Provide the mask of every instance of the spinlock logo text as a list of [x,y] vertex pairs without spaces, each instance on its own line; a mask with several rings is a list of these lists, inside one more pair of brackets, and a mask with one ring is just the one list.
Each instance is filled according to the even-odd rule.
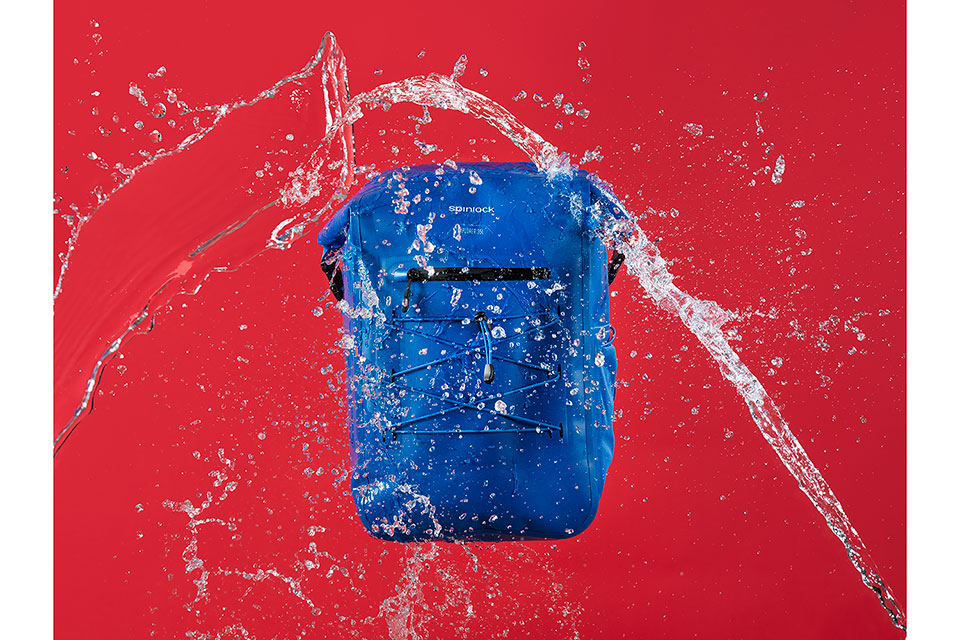
[[449,205],[449,212],[460,213],[490,213],[494,212],[494,206],[471,206]]

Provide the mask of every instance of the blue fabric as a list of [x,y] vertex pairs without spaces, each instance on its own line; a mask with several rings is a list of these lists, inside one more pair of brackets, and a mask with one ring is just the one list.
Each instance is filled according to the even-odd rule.
[[[386,172],[366,184],[318,235],[326,257],[338,255],[343,264],[347,366],[353,497],[362,524],[374,537],[403,541],[428,539],[465,540],[551,539],[573,537],[587,528],[596,514],[614,444],[612,425],[617,360],[610,326],[606,249],[599,235],[598,208],[608,206],[593,177],[583,171],[549,180],[530,163],[478,163],[450,166],[426,165]],[[495,269],[493,280],[476,277],[480,268]],[[468,273],[460,279],[447,279],[450,274]]]

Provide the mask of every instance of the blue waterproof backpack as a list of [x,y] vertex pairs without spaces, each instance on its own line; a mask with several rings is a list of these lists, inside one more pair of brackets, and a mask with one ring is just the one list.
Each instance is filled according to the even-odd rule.
[[612,427],[616,364],[607,290],[623,257],[617,253],[610,263],[600,233],[602,198],[590,175],[582,171],[549,179],[529,163],[451,163],[386,171],[366,184],[320,232],[318,240],[324,249],[323,268],[343,312],[352,461],[351,491],[362,524],[373,537],[397,541],[554,539],[573,537],[587,528],[596,514],[614,444]]

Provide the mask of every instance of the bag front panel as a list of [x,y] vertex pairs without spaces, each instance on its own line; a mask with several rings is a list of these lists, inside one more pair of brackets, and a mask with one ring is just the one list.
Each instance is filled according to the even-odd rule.
[[[465,170],[390,179],[355,203],[345,260],[345,284],[355,305],[378,306],[347,322],[360,355],[350,364],[352,404],[357,406],[351,438],[356,455],[354,498],[365,526],[376,536],[400,540],[437,537],[495,539],[574,536],[593,519],[610,455],[597,454],[595,402],[589,396],[596,386],[596,314],[585,302],[596,286],[593,270],[597,243],[584,230],[589,191],[582,181],[546,186],[541,175],[507,170],[483,173],[483,188],[474,194],[469,189],[476,184]],[[472,278],[477,269],[495,269],[493,279]],[[411,269],[423,270],[432,276],[422,280],[410,277]],[[444,274],[459,270],[467,274],[449,281]],[[493,380],[483,381],[488,363],[492,365]],[[601,305],[607,305],[605,280]]]

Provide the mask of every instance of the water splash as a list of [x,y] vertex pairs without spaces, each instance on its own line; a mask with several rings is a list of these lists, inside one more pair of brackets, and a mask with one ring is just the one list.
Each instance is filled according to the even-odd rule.
[[[414,76],[401,81],[384,84],[362,93],[353,98],[347,108],[344,119],[333,126],[330,135],[334,135],[340,126],[353,124],[363,116],[362,105],[388,110],[393,105],[399,103],[413,103],[424,107],[458,111],[490,124],[519,148],[549,177],[571,173],[570,158],[518,120],[510,111],[481,93],[468,89],[457,82],[456,75],[450,76],[433,73],[425,76]],[[465,58],[460,59],[465,65]]]
[[606,231],[608,242],[626,256],[624,265],[629,273],[637,277],[649,298],[661,308],[677,316],[694,335],[718,364],[724,377],[732,383],[747,406],[758,429],[834,533],[844,545],[849,559],[860,574],[865,585],[876,593],[895,626],[905,630],[905,618],[892,592],[883,580],[865,544],[847,516],[840,502],[790,429],[786,421],[758,379],[740,359],[721,329],[730,318],[729,314],[713,301],[701,301],[673,285],[673,277],[655,244],[649,241],[634,217],[624,208],[607,184],[597,180],[597,184],[615,210],[608,219]]
[[[214,114],[212,124],[137,168],[74,229],[55,294],[54,384],[55,454],[90,409],[103,368],[132,336],[152,329],[154,316],[178,294],[195,294],[212,272],[231,272],[268,248],[285,249],[345,196],[353,182],[353,143],[350,128],[329,129],[341,117],[347,102],[346,63],[333,35],[327,33],[316,55],[300,70],[251,98],[204,109]],[[73,271],[102,273],[101,282],[72,281]],[[308,188],[314,203],[294,197]],[[270,166],[269,172],[253,172],[251,168]],[[249,177],[248,184],[237,184],[237,176]],[[171,240],[171,220],[178,234]],[[194,185],[185,192],[180,185]]]
[[[389,640],[419,640],[422,627],[432,618],[430,612],[431,608],[423,589],[425,581],[423,574],[428,571],[432,563],[436,568],[440,553],[438,542],[410,545],[403,574],[396,588],[396,594],[382,601],[377,617],[385,618]],[[468,621],[476,616],[470,597],[470,592],[455,575],[441,567],[437,567],[444,589],[448,595],[438,613],[450,606],[454,606],[460,611],[464,622]]]
[[190,499],[180,501],[164,500],[163,507],[173,512],[181,512],[189,516],[186,525],[188,539],[181,556],[184,562],[184,570],[187,576],[199,572],[192,580],[197,589],[195,597],[186,606],[188,611],[199,612],[201,605],[210,599],[209,583],[212,577],[230,577],[252,583],[277,582],[282,584],[286,590],[304,604],[313,615],[317,615],[322,611],[303,590],[304,574],[320,567],[318,560],[322,556],[332,561],[327,578],[339,569],[336,559],[324,552],[318,552],[315,542],[308,543],[307,550],[312,554],[313,560],[302,560],[299,564],[302,574],[296,577],[287,575],[272,566],[264,568],[258,565],[248,568],[209,567],[200,554],[200,528],[205,525],[216,524],[224,527],[230,531],[236,531],[238,522],[233,518],[199,517],[208,509],[222,504],[239,486],[240,476],[237,472],[235,461],[225,455],[225,451],[221,448],[216,452],[221,466],[207,474],[213,478],[212,486],[216,491],[207,491],[200,505],[195,507]]
[[196,596],[187,607],[189,610],[208,597],[207,587],[211,572],[205,565],[199,554],[199,527],[208,524],[219,524],[233,531],[236,527],[236,523],[218,518],[199,518],[207,509],[223,502],[238,486],[237,479],[224,482],[235,468],[235,462],[224,455],[224,449],[218,449],[218,456],[221,463],[221,468],[210,472],[210,476],[214,478],[213,487],[220,490],[220,495],[215,497],[214,492],[208,491],[199,506],[194,506],[190,499],[178,502],[171,500],[164,501],[163,506],[171,511],[184,513],[189,517],[186,526],[190,538],[181,555],[187,575],[199,571],[198,575],[193,581],[197,588]]
[[[364,106],[387,110],[396,103],[413,103],[428,108],[455,110],[489,123],[522,150],[548,177],[571,172],[569,158],[493,100],[462,86],[457,80],[466,68],[465,56],[458,61],[453,74],[417,76],[379,86],[346,101],[346,66],[332,36],[327,34],[313,66],[309,65],[297,76],[297,83],[317,79],[312,70],[318,65],[322,71],[318,87],[324,98],[312,105],[321,107],[323,139],[305,132],[306,140],[316,142],[315,149],[282,184],[275,181],[227,204],[226,213],[205,223],[216,227],[214,232],[192,229],[178,252],[165,248],[172,270],[159,283],[146,276],[137,283],[146,300],[98,360],[91,356],[97,343],[87,335],[86,347],[69,351],[77,362],[97,362],[87,380],[83,399],[54,443],[59,448],[87,407],[102,368],[143,320],[176,293],[192,291],[185,283],[195,283],[195,292],[211,272],[233,270],[267,248],[285,248],[328,215],[334,203],[345,196],[352,186],[354,172],[350,126],[362,117]],[[664,260],[639,226],[636,217],[623,207],[606,184],[598,183],[616,210],[607,221],[607,241],[626,256],[625,267],[640,283],[651,300],[677,317],[695,335],[745,402],[757,427],[842,544],[866,586],[875,592],[895,626],[905,630],[905,617],[836,496],[800,444],[756,376],[741,361],[721,330],[729,315],[714,302],[700,300],[677,288]],[[391,613],[390,630],[416,637],[407,612]],[[93,220],[110,229],[124,211],[122,202],[117,207],[120,213],[109,217],[106,204]],[[295,89],[285,97],[295,106],[294,115],[315,124],[299,107]],[[58,287],[57,322],[63,320],[66,290]],[[58,378],[75,376],[78,370],[74,367],[57,365]],[[771,181],[781,182],[785,164],[780,156]],[[124,311],[114,306],[103,310],[106,318],[123,317]],[[130,187],[126,186],[104,202],[116,203]],[[206,239],[187,252],[191,239],[200,235]],[[58,398],[69,391],[64,384],[57,384]],[[434,551],[416,549],[415,558],[427,556]],[[263,235],[264,225],[249,224],[256,218],[272,230]],[[215,124],[220,131],[229,121],[221,117]],[[248,104],[224,111],[223,117]],[[243,240],[232,245],[224,241],[228,238]],[[197,153],[203,146],[189,144]],[[187,549],[184,560],[194,560]],[[289,88],[283,81],[274,87]],[[156,268],[147,275],[156,277]],[[412,583],[418,574],[415,566]]]
[[[255,588],[268,590],[288,602],[307,628],[318,629],[313,623],[341,619],[343,605],[350,607],[351,623],[385,631],[357,637],[385,636],[393,640],[411,640],[432,637],[435,630],[449,620],[456,620],[463,635],[497,615],[516,622],[516,612],[534,608],[534,615],[520,623],[532,623],[538,617],[550,627],[550,637],[578,638],[579,609],[564,588],[562,574],[552,563],[556,546],[514,544],[470,543],[443,544],[432,542],[391,546],[394,567],[385,566],[386,549],[377,560],[373,554],[337,557],[317,547],[316,534],[328,531],[326,527],[312,525],[291,536],[292,557],[206,557],[207,546],[216,547],[216,524],[243,538],[265,524],[270,529],[276,523],[267,511],[266,520],[248,517],[251,494],[261,493],[254,483],[256,464],[243,456],[220,449],[206,459],[196,450],[192,456],[215,465],[207,474],[213,482],[191,499],[165,499],[161,505],[174,516],[164,527],[168,544],[182,556],[184,574],[195,586],[184,603],[192,621],[205,627],[184,631],[186,637],[207,638],[219,636],[209,628],[231,621],[240,626],[223,628],[223,637],[232,637],[229,632],[257,622],[255,614],[251,619],[220,618],[218,612],[238,606],[235,599]],[[368,575],[395,575],[394,582],[384,581],[386,593],[368,601],[363,597],[375,586],[367,581]],[[335,579],[335,588],[357,596],[357,602],[338,600],[315,581],[320,578]],[[179,513],[186,516],[185,530],[177,527]],[[511,567],[505,573],[497,567]]]
[[[322,80],[326,81],[327,76],[342,76],[341,93],[345,93],[346,87],[345,65],[332,34],[327,34],[313,58],[300,70],[282,79],[251,98],[242,98],[226,104],[206,105],[192,110],[181,102],[183,115],[189,114],[194,117],[196,130],[170,149],[161,149],[155,154],[147,154],[147,159],[132,168],[123,168],[119,170],[121,178],[108,194],[98,193],[98,204],[91,212],[79,218],[73,227],[54,292],[54,301],[58,298],[63,286],[63,280],[69,265],[69,260],[76,247],[76,241],[87,222],[97,213],[110,198],[137,176],[141,171],[165,158],[183,153],[215,130],[225,118],[237,110],[247,108],[266,100],[276,98],[284,88],[290,85],[299,85],[313,77],[319,66]],[[145,106],[149,103],[138,86],[131,83],[129,91]],[[163,76],[167,69],[161,66],[156,73],[147,73],[148,77],[155,78]],[[91,152],[92,159],[98,159],[95,152]],[[142,129],[143,123],[139,122],[135,126]],[[164,108],[161,102],[158,107]]]

